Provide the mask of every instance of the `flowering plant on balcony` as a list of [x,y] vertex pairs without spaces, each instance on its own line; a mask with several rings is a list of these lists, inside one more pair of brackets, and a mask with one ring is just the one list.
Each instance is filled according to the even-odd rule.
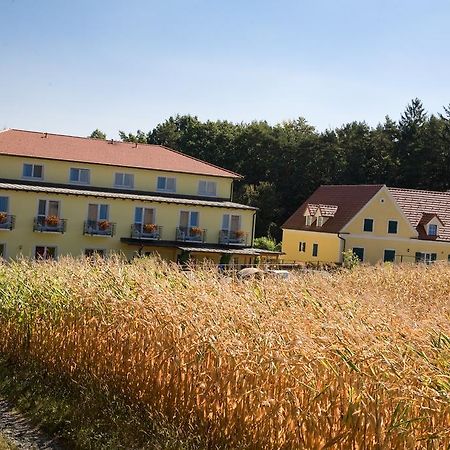
[[143,225],[143,231],[147,233],[153,233],[157,231],[158,227],[156,224],[151,223],[147,223]]
[[200,227],[194,226],[190,228],[190,230],[191,234],[196,235],[200,235],[202,233],[202,229]]
[[46,225],[53,226],[57,226],[59,222],[59,218],[55,215],[51,215],[47,217],[46,217],[45,221]]
[[245,237],[246,233],[246,232],[242,230],[238,230],[235,232],[236,238],[241,239]]
[[6,223],[8,215],[4,212],[0,212],[0,223]]
[[109,229],[111,225],[109,221],[105,220],[101,220],[98,225],[100,230],[105,230]]

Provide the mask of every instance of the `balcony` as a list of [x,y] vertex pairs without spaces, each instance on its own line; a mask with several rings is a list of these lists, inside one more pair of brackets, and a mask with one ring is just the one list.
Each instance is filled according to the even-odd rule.
[[102,236],[111,237],[115,234],[115,230],[116,224],[105,220],[98,221],[92,220],[88,220],[84,222],[84,229],[83,234],[87,235],[96,236]]
[[201,243],[205,242],[206,234],[206,230],[202,229],[198,227],[176,227],[176,241],[189,242],[194,242]]
[[131,225],[131,238],[141,239],[160,240],[162,235],[162,227],[154,224],[145,224],[135,223]]
[[11,230],[14,228],[15,224],[15,216],[5,213],[1,212],[0,215],[0,230]]
[[64,233],[66,230],[67,219],[62,219],[56,216],[48,216],[46,217],[42,216],[38,216],[34,218],[33,231],[40,232],[45,232]]
[[240,245],[244,246],[247,245],[248,237],[248,233],[240,230],[236,231],[224,230],[219,231],[219,244],[232,245]]

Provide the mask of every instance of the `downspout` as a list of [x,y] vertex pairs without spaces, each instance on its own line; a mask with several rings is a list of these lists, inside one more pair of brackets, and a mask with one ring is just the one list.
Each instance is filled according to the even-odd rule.
[[255,233],[255,227],[256,215],[256,211],[254,211],[252,218],[252,228],[251,243],[251,247],[253,248]]
[[233,201],[234,189],[234,180],[232,180],[230,188],[230,202]]
[[346,241],[341,235],[340,237],[340,233],[337,234],[337,235],[339,239],[343,242],[343,246],[342,251],[339,257],[339,261],[341,264],[343,260],[343,256],[342,253],[345,252],[346,248]]

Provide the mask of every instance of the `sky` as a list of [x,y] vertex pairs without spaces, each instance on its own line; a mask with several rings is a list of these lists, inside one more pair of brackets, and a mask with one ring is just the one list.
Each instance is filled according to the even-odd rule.
[[303,117],[319,130],[336,127],[353,120],[364,121],[375,127],[387,115],[397,121],[412,98],[419,97],[429,113],[439,113],[450,101],[450,26],[450,2],[435,0],[119,0],[0,0],[0,128],[17,128],[85,136],[98,127],[111,138],[118,138],[118,131],[148,131],[175,114],[194,114],[202,120],[227,120],[235,122],[263,120],[273,123]]

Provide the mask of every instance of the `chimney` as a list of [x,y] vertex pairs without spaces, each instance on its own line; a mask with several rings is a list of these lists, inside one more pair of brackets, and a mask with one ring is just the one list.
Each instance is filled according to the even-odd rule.
[[43,138],[47,138],[48,137],[48,133],[47,132],[43,133],[42,139]]
[[114,139],[111,139],[110,142],[110,144],[114,144]]

